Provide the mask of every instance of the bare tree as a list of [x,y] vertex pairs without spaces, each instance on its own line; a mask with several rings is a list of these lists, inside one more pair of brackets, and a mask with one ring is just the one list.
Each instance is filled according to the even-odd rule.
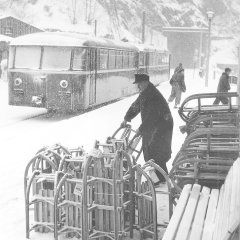
[[89,24],[91,24],[93,21],[95,17],[96,4],[96,0],[85,0],[85,21]]
[[77,0],[71,0],[72,8],[72,24],[76,24],[77,22]]

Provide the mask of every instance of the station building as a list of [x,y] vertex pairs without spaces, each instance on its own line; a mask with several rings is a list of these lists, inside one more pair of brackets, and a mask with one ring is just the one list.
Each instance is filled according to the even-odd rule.
[[[37,32],[41,32],[44,30],[42,30],[11,16],[1,16],[0,19],[0,64],[3,59],[7,59],[8,55],[8,45],[12,38],[14,38],[23,35]],[[0,73],[2,73],[3,72],[3,68],[7,67],[6,63],[2,63],[1,66]]]
[[180,62],[183,63],[184,68],[193,68],[191,69],[199,68],[203,68],[206,63],[207,44],[208,28],[186,27],[163,27],[163,33],[167,38],[167,42],[168,48],[171,54],[171,68],[175,68]]

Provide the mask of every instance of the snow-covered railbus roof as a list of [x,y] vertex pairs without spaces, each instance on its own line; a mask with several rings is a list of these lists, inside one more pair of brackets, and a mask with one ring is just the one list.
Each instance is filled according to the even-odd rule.
[[50,46],[73,47],[87,47],[106,48],[121,49],[125,50],[138,51],[138,48],[134,44],[102,38],[98,38],[82,34],[77,33],[57,32],[43,32],[39,33],[35,33],[22,36],[16,38],[11,41],[10,46]]

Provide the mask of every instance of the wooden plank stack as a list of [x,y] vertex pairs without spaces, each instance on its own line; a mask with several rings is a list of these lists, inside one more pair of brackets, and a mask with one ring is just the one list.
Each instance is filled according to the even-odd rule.
[[240,194],[240,157],[232,166],[227,175],[225,182],[220,189],[213,189],[206,187],[202,187],[197,184],[192,185],[188,184],[184,186],[182,193],[164,236],[163,240],[178,239],[185,240],[224,240],[231,239],[234,235],[238,236],[238,238],[233,238],[234,240],[239,238],[238,228],[240,223],[240,203],[239,198]]

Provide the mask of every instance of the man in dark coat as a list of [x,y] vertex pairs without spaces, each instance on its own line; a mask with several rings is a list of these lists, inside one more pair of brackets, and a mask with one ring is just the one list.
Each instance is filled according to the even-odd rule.
[[186,91],[186,87],[184,79],[184,69],[179,65],[175,70],[175,71],[170,81],[170,83],[172,87],[171,93],[169,97],[168,102],[172,102],[175,98],[175,104],[174,108],[177,108],[181,101],[181,96],[183,91],[184,92]]
[[[149,76],[145,74],[136,74],[134,84],[137,84],[140,91],[139,95],[135,102],[131,105],[126,114],[123,121],[122,126],[124,126],[140,113],[141,113],[142,124],[140,126],[137,131],[137,135],[142,135],[142,139],[143,151],[145,161],[152,159],[164,170],[168,173],[166,163],[171,157],[171,148],[173,125],[173,121],[171,113],[167,103],[163,96],[151,82],[149,82]],[[156,173],[160,181],[158,182],[164,182],[165,180],[163,176],[158,172]]]
[[[225,72],[223,72],[219,80],[217,91],[217,93],[225,93],[229,91],[230,89],[229,78],[230,72],[231,74],[231,69],[226,67]],[[228,104],[228,98],[225,96],[217,96],[213,104],[216,105],[218,105],[221,101],[222,103],[223,104]]]

